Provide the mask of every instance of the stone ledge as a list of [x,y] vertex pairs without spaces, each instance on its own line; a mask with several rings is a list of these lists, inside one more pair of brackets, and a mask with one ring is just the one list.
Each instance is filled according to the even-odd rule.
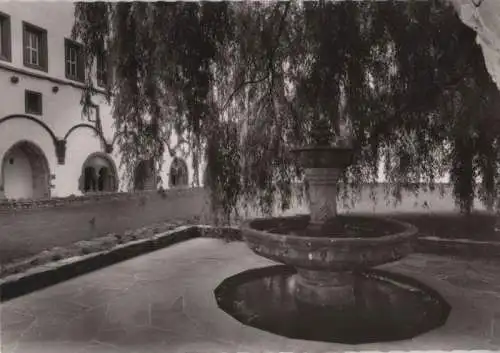
[[178,188],[150,191],[128,192],[111,192],[95,193],[79,196],[57,197],[45,199],[40,199],[36,200],[32,199],[9,200],[0,200],[0,213],[3,213],[16,210],[39,209],[57,207],[65,207],[73,205],[87,204],[92,203],[125,200],[130,200],[155,197],[157,195],[167,198],[172,197],[180,197],[204,191],[202,187],[188,187],[184,188]]
[[415,252],[428,253],[440,255],[450,255],[466,257],[500,258],[500,242],[494,241],[478,241],[466,239],[447,239],[435,237],[419,237],[415,246]]

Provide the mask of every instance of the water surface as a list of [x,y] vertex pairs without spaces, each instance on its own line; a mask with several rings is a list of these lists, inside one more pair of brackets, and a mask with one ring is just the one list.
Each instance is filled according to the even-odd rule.
[[402,340],[411,338],[445,324],[450,307],[438,293],[412,279],[378,270],[371,270],[358,275],[354,292],[353,305],[346,307],[317,307],[297,301],[294,296],[295,282],[295,269],[286,266],[278,265],[243,272],[227,279],[214,291],[219,307],[233,317],[244,324],[286,337],[298,339],[354,344]]

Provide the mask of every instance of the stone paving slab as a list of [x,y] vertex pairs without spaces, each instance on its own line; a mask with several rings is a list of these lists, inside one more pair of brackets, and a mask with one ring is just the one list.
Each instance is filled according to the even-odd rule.
[[453,308],[446,325],[438,329],[410,340],[390,343],[357,345],[353,346],[327,343],[292,340],[245,326],[218,309],[213,291],[225,278],[251,268],[266,266],[274,263],[253,254],[242,242],[227,243],[221,240],[201,238],[191,240],[114,265],[4,303],[0,305],[1,353],[77,353],[236,352],[330,352],[360,350],[390,351],[429,350],[487,350],[500,351],[500,262],[493,260],[464,260],[432,255],[415,254],[397,263],[384,266],[382,268],[414,277],[440,292]]

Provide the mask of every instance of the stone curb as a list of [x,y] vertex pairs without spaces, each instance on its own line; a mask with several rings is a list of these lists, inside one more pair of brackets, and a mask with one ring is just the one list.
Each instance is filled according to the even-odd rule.
[[[227,241],[241,241],[241,230],[236,227],[216,227],[204,225],[185,225],[165,232],[159,233],[149,238],[129,242],[125,244],[121,244],[109,250],[68,258],[31,268],[22,273],[14,274],[0,279],[0,302],[4,302],[29,293],[111,265],[147,253],[187,240],[200,237],[207,237],[221,239]],[[415,245],[415,252],[443,255],[451,255],[479,257],[493,257],[500,258],[500,242],[475,241],[464,239],[446,239],[434,237],[423,237],[418,239]]]
[[61,282],[78,276],[131,258],[146,253],[157,250],[182,241],[194,238],[199,237],[200,233],[196,226],[181,226],[172,230],[157,234],[151,238],[142,239],[119,245],[111,249],[86,255],[73,257],[31,268],[22,273],[10,275],[0,280],[0,303],[23,295]]
[[415,252],[443,255],[451,255],[464,257],[495,258],[500,259],[500,242],[496,241],[478,241],[466,239],[447,239],[435,237],[419,237],[415,247]]

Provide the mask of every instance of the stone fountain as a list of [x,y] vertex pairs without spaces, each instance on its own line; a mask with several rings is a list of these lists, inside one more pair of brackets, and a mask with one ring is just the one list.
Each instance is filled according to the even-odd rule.
[[[338,180],[343,172],[352,162],[353,149],[342,140],[329,146],[329,132],[324,126],[318,125],[314,138],[317,142],[317,146],[305,147],[291,150],[297,157],[298,162],[305,171],[305,177],[308,183],[308,193],[310,205],[310,218],[297,218],[293,220],[282,218],[253,220],[244,224],[242,230],[244,239],[250,248],[259,255],[292,266],[297,270],[296,287],[296,295],[300,300],[317,305],[339,305],[352,303],[354,296],[355,272],[401,259],[412,251],[412,243],[418,231],[414,226],[393,220],[377,220],[372,222],[382,233],[366,237],[362,232],[353,232],[349,227],[349,223],[356,223],[360,221],[359,217],[343,219],[337,214],[337,198]],[[383,229],[394,229],[393,234],[383,234]]]
[[444,324],[451,308],[441,296],[430,288],[412,279],[373,267],[399,260],[412,252],[412,245],[418,230],[412,225],[390,219],[342,214],[337,214],[337,196],[338,180],[345,169],[353,162],[353,148],[343,140],[331,141],[327,127],[317,124],[314,139],[315,145],[292,150],[298,162],[305,171],[310,205],[310,216],[264,218],[247,221],[242,226],[243,239],[252,251],[261,256],[286,265],[280,265],[248,270],[226,279],[215,289],[215,296],[220,308],[244,324],[291,338],[355,344],[408,339]]

